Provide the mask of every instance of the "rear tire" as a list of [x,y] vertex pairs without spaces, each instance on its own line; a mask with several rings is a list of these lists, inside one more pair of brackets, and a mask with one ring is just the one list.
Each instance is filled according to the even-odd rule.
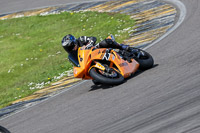
[[113,78],[110,78],[103,75],[99,73],[97,68],[93,67],[89,72],[90,76],[97,82],[103,84],[115,85],[120,84],[124,82],[124,77],[119,73],[115,71],[117,73],[117,77]]
[[154,63],[153,57],[147,52],[142,50],[139,50],[143,52],[144,52],[145,56],[140,56],[140,58],[137,58],[136,61],[140,64],[139,69],[141,70],[145,70],[149,69],[153,67]]

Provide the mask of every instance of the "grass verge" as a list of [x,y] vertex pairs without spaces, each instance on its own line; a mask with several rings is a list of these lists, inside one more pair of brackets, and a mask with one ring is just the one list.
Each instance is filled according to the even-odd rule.
[[58,76],[60,77],[65,71],[69,70],[73,67],[67,60],[67,54],[64,50],[61,45],[61,41],[62,37],[69,33],[74,35],[77,37],[84,35],[89,36],[94,36],[98,38],[98,42],[104,39],[110,34],[115,35],[117,41],[121,43],[125,39],[129,37],[128,31],[134,24],[134,20],[129,18],[129,16],[122,14],[100,13],[96,12],[63,12],[65,13],[43,16],[35,16],[2,20],[0,22],[0,92],[0,108],[7,106],[13,101],[27,96],[44,87],[49,85],[50,83],[59,79]]

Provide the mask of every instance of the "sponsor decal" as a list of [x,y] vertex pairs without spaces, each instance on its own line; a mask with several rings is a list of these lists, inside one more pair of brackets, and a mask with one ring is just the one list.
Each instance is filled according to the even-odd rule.
[[120,67],[128,66],[128,63],[126,62],[119,64]]
[[98,63],[94,66],[102,70],[105,70],[105,67],[103,66],[99,63]]
[[83,59],[79,54],[80,62],[84,61],[83,60]]
[[83,58],[80,58],[80,62],[84,61],[83,60]]
[[112,60],[114,61],[115,57],[113,54]]
[[102,59],[105,60],[103,59],[108,60],[109,60],[110,56],[110,55],[111,54],[106,52],[103,57]]
[[103,52],[100,57],[101,58],[103,58],[104,54]]

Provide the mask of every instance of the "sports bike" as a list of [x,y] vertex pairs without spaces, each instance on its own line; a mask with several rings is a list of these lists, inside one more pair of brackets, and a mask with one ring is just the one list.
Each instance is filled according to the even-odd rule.
[[68,57],[70,61],[74,64],[73,70],[75,79],[76,78],[88,79],[92,79],[93,83],[97,85],[100,84],[104,84],[115,85],[123,83],[125,79],[129,77],[133,74],[139,69],[141,70],[145,70],[150,68],[153,67],[154,61],[151,55],[145,51],[141,49],[135,48],[131,48],[133,49],[129,51],[123,50],[119,50],[108,48],[98,48],[92,47],[89,49],[85,49],[80,47],[77,54],[77,58],[73,56],[69,55]]

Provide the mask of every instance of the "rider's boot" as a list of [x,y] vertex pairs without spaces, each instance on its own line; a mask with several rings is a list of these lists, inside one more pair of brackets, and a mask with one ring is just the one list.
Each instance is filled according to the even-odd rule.
[[135,57],[140,58],[141,56],[145,56],[145,53],[139,49],[137,48],[131,47],[128,45],[120,44],[122,50],[125,50],[135,55]]
[[120,45],[122,49],[123,50],[127,50],[125,51],[132,52],[134,54],[139,52],[139,49],[132,47],[131,47],[128,45],[120,44]]

